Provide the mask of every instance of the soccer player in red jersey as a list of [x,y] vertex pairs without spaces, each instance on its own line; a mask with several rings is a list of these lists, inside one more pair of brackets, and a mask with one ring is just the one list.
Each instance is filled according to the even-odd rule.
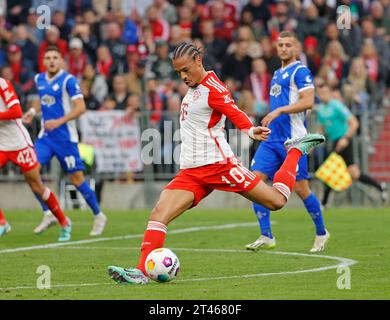
[[127,269],[114,266],[108,266],[108,272],[112,279],[118,283],[135,284],[147,284],[148,280],[144,266],[147,255],[154,249],[163,247],[168,224],[188,209],[195,206],[215,189],[239,193],[248,199],[260,203],[273,211],[283,207],[286,203],[294,186],[297,164],[302,155],[307,153],[317,145],[325,141],[324,136],[317,134],[308,134],[299,139],[286,141],[287,156],[284,162],[274,177],[273,186],[268,186],[257,176],[241,165],[233,153],[224,135],[223,129],[226,117],[230,119],[236,127],[245,132],[253,139],[265,141],[270,133],[268,127],[255,126],[245,113],[239,110],[225,84],[221,82],[213,71],[208,72],[203,68],[201,52],[192,43],[182,43],[174,49],[172,61],[174,68],[189,88],[187,93],[182,102],[180,115],[181,141],[180,170],[178,174],[163,190],[157,203],[151,213],[141,246],[141,255],[137,267]]
[[[22,123],[22,111],[19,100],[11,83],[0,77],[0,168],[10,161],[20,167],[23,174],[32,191],[44,201],[51,210],[58,220],[61,227],[59,241],[66,241],[70,240],[71,234],[71,223],[70,219],[66,217],[61,209],[57,199],[53,192],[42,183],[39,171],[39,165],[31,139],[28,132]],[[3,226],[3,231],[1,235],[10,231],[10,227],[0,212],[0,227]]]

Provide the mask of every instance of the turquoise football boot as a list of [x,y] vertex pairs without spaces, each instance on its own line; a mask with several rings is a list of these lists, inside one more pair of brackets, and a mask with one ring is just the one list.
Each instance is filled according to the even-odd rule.
[[323,135],[319,134],[310,134],[310,133],[300,138],[293,139],[289,139],[285,141],[284,146],[288,153],[291,149],[295,148],[302,152],[302,154],[309,154],[312,149],[318,145],[326,141],[326,139]]
[[70,219],[68,218],[67,217],[68,223],[68,225],[67,226],[63,228],[61,226],[60,231],[60,235],[58,239],[59,242],[63,242],[68,241],[72,238],[71,237],[72,223]]
[[11,227],[8,223],[7,221],[4,225],[0,225],[0,237],[10,232],[11,231]]
[[149,282],[149,278],[144,275],[142,271],[136,268],[132,268],[126,269],[120,267],[114,266],[109,266],[108,269],[108,273],[112,279],[118,283],[119,284],[141,284],[143,285],[148,283]]

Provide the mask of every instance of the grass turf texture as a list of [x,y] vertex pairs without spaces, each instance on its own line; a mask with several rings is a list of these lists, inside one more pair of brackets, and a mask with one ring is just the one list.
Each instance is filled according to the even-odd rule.
[[[113,240],[10,253],[1,253],[5,249],[56,243],[59,231],[57,226],[40,235],[35,235],[31,232],[41,219],[41,213],[37,211],[4,211],[13,229],[10,234],[0,237],[0,299],[390,299],[390,276],[388,269],[390,258],[385,253],[390,244],[389,230],[390,216],[388,209],[329,209],[324,215],[331,237],[327,250],[320,255],[335,256],[357,260],[357,264],[351,266],[351,290],[339,290],[336,284],[340,274],[333,269],[323,271],[297,274],[284,274],[246,278],[239,277],[250,274],[288,272],[337,265],[338,261],[320,258],[271,254],[261,251],[257,253],[243,252],[183,251],[178,248],[242,250],[246,244],[255,240],[259,233],[254,214],[249,210],[191,210],[170,224],[165,246],[174,250],[180,259],[181,269],[177,281],[163,284],[153,282],[145,286],[122,286],[115,283],[107,276],[107,265],[133,266],[137,263],[141,236],[128,239]],[[295,252],[308,254],[314,240],[314,226],[304,209],[286,209],[272,215],[274,234],[277,240],[277,247],[273,251]],[[139,235],[143,234],[149,212],[143,210],[107,211],[109,219],[103,238],[132,234]],[[97,238],[88,237],[92,222],[92,215],[86,212],[68,212],[73,222],[72,241]],[[39,290],[35,287],[39,275],[36,271],[39,265],[48,265],[51,270],[51,290]],[[249,222],[253,224],[218,230],[205,230],[173,234],[169,231],[187,228],[224,225]],[[193,281],[200,278],[217,277],[237,277],[221,280]],[[14,287],[34,287],[18,289]]]

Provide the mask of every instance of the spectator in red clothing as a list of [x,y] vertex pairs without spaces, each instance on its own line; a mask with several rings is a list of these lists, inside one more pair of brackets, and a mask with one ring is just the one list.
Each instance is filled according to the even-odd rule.
[[41,44],[39,47],[38,60],[38,66],[39,72],[44,72],[45,70],[44,66],[43,65],[43,58],[45,51],[48,46],[56,46],[59,50],[61,54],[64,59],[67,57],[68,53],[68,45],[66,40],[60,39],[60,33],[59,29],[55,26],[51,25],[49,29],[46,30],[45,39]]
[[21,48],[15,44],[10,44],[7,48],[7,56],[8,64],[12,71],[13,75],[13,79],[14,83],[20,85],[22,90],[25,96],[29,92],[34,86],[34,78],[33,67],[29,60],[23,59]]
[[307,59],[306,64],[314,75],[316,75],[320,67],[321,60],[321,56],[318,50],[318,39],[312,36],[308,36],[304,41],[303,47],[303,51],[305,54]]
[[216,3],[220,3],[217,6],[222,8],[223,14],[223,20],[232,22],[237,25],[237,11],[235,6],[229,3],[224,0],[210,0],[212,1],[208,1],[208,2],[204,8],[203,17],[203,19],[208,19],[212,18],[213,14],[214,6]]
[[345,77],[348,68],[347,61],[348,58],[340,42],[336,40],[332,40],[327,46],[325,51],[325,55],[323,59],[323,63],[329,65],[335,73],[339,81],[341,78]]
[[69,73],[80,79],[82,76],[84,72],[86,66],[88,62],[88,58],[87,56],[83,51],[83,45],[82,41],[78,38],[74,38],[70,40],[69,45],[70,52],[68,61]]
[[97,52],[97,61],[96,65],[97,73],[103,75],[108,79],[111,77],[111,69],[113,65],[113,60],[110,51],[108,47],[104,45],[98,47]]
[[182,30],[182,36],[186,38],[191,38],[193,23],[193,15],[191,10],[189,6],[183,5],[178,9],[179,18],[178,19],[178,23]]
[[217,1],[219,2],[214,2],[212,6],[211,5],[211,10],[210,19],[214,21],[215,37],[223,39],[230,42],[232,39],[233,33],[237,25],[236,19],[232,19],[232,17],[226,18],[225,13],[225,8],[223,2]]
[[126,57],[127,63],[125,71],[126,73],[134,71],[136,68],[136,66],[140,59],[140,54],[139,54],[137,45],[132,44],[128,46],[126,50]]
[[169,23],[158,15],[158,9],[153,6],[150,6],[147,11],[147,16],[148,24],[149,24],[152,31],[154,41],[155,40],[164,40],[168,41],[169,39],[170,31],[170,27]]

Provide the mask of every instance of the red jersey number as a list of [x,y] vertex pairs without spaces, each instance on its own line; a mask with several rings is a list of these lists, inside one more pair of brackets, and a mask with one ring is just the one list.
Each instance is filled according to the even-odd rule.
[[188,114],[188,107],[189,107],[188,103],[182,103],[181,108],[180,115],[181,121],[184,121],[186,118]]
[[35,152],[31,150],[33,149],[27,148],[23,150],[22,150],[18,153],[17,160],[18,163],[23,165],[27,164],[28,165],[32,165],[37,161],[35,153]]

